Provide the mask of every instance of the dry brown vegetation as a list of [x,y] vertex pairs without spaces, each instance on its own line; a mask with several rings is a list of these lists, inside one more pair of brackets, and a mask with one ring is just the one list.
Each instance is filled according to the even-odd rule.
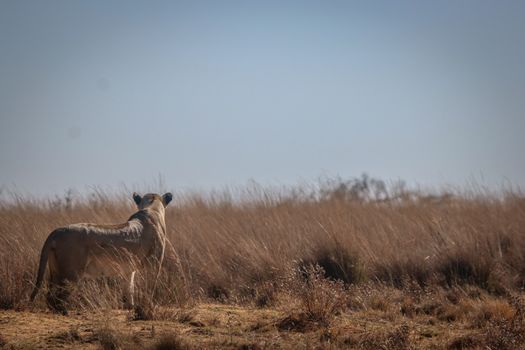
[[[135,210],[128,195],[108,195],[99,191],[85,197],[68,196],[49,201],[12,196],[0,202],[0,310],[0,347],[63,346],[112,349],[125,348],[177,349],[200,348],[262,349],[267,348],[428,349],[521,349],[525,340],[525,309],[522,292],[525,282],[525,198],[518,190],[496,195],[480,191],[449,192],[431,195],[407,190],[402,186],[386,186],[383,182],[365,177],[348,181],[326,181],[317,186],[287,189],[265,189],[255,185],[240,190],[204,195],[178,193],[166,214],[168,234],[173,247],[169,252],[159,286],[153,298],[140,290],[148,290],[148,279],[139,281],[139,306],[132,312],[122,311],[121,284],[115,280],[85,281],[74,287],[70,308],[75,311],[68,317],[49,314],[42,296],[34,306],[28,302],[42,242],[54,228],[76,222],[114,223],[123,221]],[[46,323],[39,324],[36,320],[45,320],[54,325],[55,334],[32,339]],[[105,313],[106,324],[96,320],[102,309]],[[22,323],[29,328],[26,338],[20,328]],[[19,316],[35,322],[20,322]]]

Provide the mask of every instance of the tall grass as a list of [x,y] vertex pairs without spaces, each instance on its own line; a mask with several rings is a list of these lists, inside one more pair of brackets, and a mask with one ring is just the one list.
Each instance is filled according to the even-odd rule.
[[[368,281],[378,281],[400,287],[409,280],[423,287],[438,284],[445,287],[461,284],[474,284],[492,293],[503,293],[525,287],[525,198],[518,190],[498,196],[484,193],[444,193],[431,195],[420,192],[408,191],[401,186],[386,186],[380,181],[363,177],[346,182],[339,179],[324,182],[319,186],[305,186],[285,190],[252,186],[240,190],[206,194],[177,194],[166,212],[167,231],[173,248],[169,250],[157,298],[165,304],[183,302],[189,299],[212,298],[226,302],[253,303],[268,286],[276,286],[291,266],[320,265],[326,276],[352,285]],[[0,202],[0,308],[27,308],[41,245],[54,228],[77,222],[112,223],[125,221],[135,210],[132,200],[126,195],[108,195],[98,191],[94,196],[59,199],[50,201],[25,199],[21,197]],[[118,299],[110,295],[105,304],[98,301],[96,305],[118,306]],[[92,294],[100,298],[100,289]]]

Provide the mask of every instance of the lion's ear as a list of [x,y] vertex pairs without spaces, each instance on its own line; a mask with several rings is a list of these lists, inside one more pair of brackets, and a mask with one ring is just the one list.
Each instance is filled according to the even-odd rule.
[[173,197],[172,193],[168,192],[166,193],[162,196],[162,198],[165,206],[166,206],[171,202]]
[[142,199],[142,198],[138,193],[134,192],[133,195],[133,199],[137,205],[139,205]]

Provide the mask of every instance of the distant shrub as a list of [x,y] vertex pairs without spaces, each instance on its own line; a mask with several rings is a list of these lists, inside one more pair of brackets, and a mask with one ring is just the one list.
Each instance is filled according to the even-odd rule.
[[349,180],[345,180],[341,178],[329,179],[321,183],[321,188],[320,193],[323,200],[356,201],[383,200],[389,199],[389,194],[386,183],[379,179],[373,178],[364,173],[360,177],[356,177]]

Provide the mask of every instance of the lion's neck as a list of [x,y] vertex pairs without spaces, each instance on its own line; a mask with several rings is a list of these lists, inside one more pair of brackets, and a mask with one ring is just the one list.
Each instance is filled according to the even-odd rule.
[[131,216],[130,220],[135,219],[139,219],[145,225],[151,224],[159,226],[163,229],[164,233],[166,231],[165,220],[165,211],[163,207],[159,208],[160,207],[149,207],[144,209],[140,210]]

